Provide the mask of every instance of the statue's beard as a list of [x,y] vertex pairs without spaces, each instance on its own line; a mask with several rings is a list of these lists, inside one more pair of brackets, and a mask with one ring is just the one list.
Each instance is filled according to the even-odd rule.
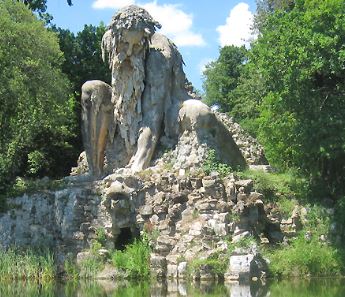
[[124,139],[127,150],[129,154],[134,148],[138,138],[139,126],[142,119],[141,97],[144,90],[145,66],[145,51],[141,51],[140,53],[124,57],[120,54],[115,54],[112,63],[112,101],[114,105],[114,115],[115,123],[119,128],[120,135]]

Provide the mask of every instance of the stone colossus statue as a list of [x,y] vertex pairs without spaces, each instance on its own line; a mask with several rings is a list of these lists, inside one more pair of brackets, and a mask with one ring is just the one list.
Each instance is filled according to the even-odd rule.
[[178,133],[178,112],[182,101],[190,98],[185,87],[185,75],[182,68],[183,60],[176,47],[168,38],[155,32],[156,28],[160,28],[160,24],[154,21],[147,11],[139,7],[132,5],[119,10],[113,17],[108,30],[103,36],[102,45],[103,59],[110,65],[112,76],[111,86],[99,81],[87,81],[82,88],[82,116],[84,145],[91,175],[98,176],[102,174],[105,154],[107,164],[110,168],[129,167],[135,171],[140,171],[149,165],[151,159],[158,141],[163,134],[170,139],[177,139]]
[[166,37],[155,32],[156,28],[160,28],[160,24],[153,20],[148,12],[138,6],[132,5],[118,11],[112,19],[108,31],[103,35],[102,46],[103,60],[108,63],[112,74],[111,86],[101,81],[87,81],[82,88],[82,131],[86,155],[91,176],[101,177],[104,173],[104,163],[107,168],[106,173],[110,173],[113,169],[126,167],[135,172],[140,171],[148,167],[155,151],[158,142],[163,139],[168,143],[176,144],[180,135],[186,131],[196,131],[201,141],[212,142],[218,145],[220,154],[225,156],[224,160],[233,162],[237,165],[245,162],[231,136],[219,122],[216,117],[209,108],[198,100],[191,100],[186,83],[186,79],[183,69],[183,60],[175,45]]

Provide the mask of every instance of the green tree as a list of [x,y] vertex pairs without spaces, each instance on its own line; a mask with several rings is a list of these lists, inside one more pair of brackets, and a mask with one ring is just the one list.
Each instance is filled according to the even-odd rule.
[[75,35],[74,33],[69,30],[53,27],[52,30],[58,34],[60,48],[64,55],[64,61],[62,65],[62,71],[66,74],[71,82],[76,103],[74,112],[78,121],[75,133],[77,136],[74,146],[79,151],[83,150],[80,125],[81,117],[80,99],[81,93],[81,88],[84,83],[89,80],[101,80],[108,83],[111,83],[111,75],[109,67],[102,61],[101,54],[101,41],[106,29],[106,28],[102,22],[99,26],[85,25],[83,30]]
[[224,112],[229,111],[233,108],[232,91],[237,87],[239,78],[245,62],[247,52],[245,47],[225,46],[220,49],[220,54],[217,60],[208,64],[203,74],[204,78],[203,87],[205,91],[206,99],[206,103],[209,105],[215,105],[219,106],[220,110]]
[[289,12],[278,10],[268,16],[261,35],[252,49],[252,68],[260,72],[264,82],[266,91],[261,100],[260,106],[259,131],[260,138],[265,147],[267,156],[273,164],[283,169],[293,166],[299,169],[330,194],[336,195],[344,193],[345,169],[345,36],[345,7],[342,0],[298,0]]
[[[47,23],[49,23],[52,19],[53,17],[45,11],[47,11],[47,0],[16,0],[20,2],[21,2],[27,6],[27,7],[33,11],[38,13],[41,19],[42,19]],[[67,0],[68,5],[72,6],[72,0]]]
[[75,151],[68,142],[75,136],[70,131],[74,129],[75,121],[73,113],[73,99],[70,92],[71,88],[67,78],[61,71],[61,64],[63,57],[59,47],[56,35],[48,31],[44,26],[22,3],[11,0],[2,0],[0,4],[0,96],[1,100],[0,119],[0,187],[3,188],[11,182],[17,175],[41,176],[45,175],[56,176],[66,174],[76,157]]
[[87,80],[101,80],[110,83],[111,79],[111,74],[108,66],[102,61],[101,54],[101,41],[106,29],[105,25],[102,22],[99,26],[85,25],[83,30],[77,33],[76,35],[69,30],[53,27],[52,30],[58,34],[60,48],[64,54],[65,59],[62,65],[62,69],[68,76],[73,85],[74,92],[80,93],[81,87]]
[[273,14],[276,11],[283,11],[287,12],[291,10],[294,6],[295,4],[295,0],[256,0],[256,13],[254,19],[254,30],[258,31],[258,32],[262,31],[265,25],[267,19],[269,15]]

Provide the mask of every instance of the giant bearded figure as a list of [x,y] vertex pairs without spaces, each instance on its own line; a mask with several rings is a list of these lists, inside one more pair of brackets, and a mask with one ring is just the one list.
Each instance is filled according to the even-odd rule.
[[100,81],[87,81],[82,88],[82,116],[84,144],[90,172],[93,176],[102,176],[104,169],[105,158],[109,173],[113,169],[123,167],[129,167],[134,171],[140,171],[148,166],[154,153],[157,143],[161,137],[165,136],[166,141],[176,142],[178,135],[178,114],[182,101],[189,99],[185,84],[185,75],[182,68],[183,60],[176,47],[168,38],[154,31],[161,26],[143,9],[136,6],[129,6],[120,10],[113,17],[108,30],[103,37],[102,44],[103,58],[109,65],[112,75],[112,82],[110,86]]

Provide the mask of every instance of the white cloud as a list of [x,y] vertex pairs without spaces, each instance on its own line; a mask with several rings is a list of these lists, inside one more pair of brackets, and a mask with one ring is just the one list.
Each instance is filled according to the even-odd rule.
[[98,9],[105,8],[119,8],[131,4],[136,4],[147,10],[152,16],[152,17],[162,25],[161,33],[166,35],[174,41],[177,46],[204,46],[205,42],[201,34],[196,33],[192,31],[193,19],[193,15],[185,12],[177,5],[171,4],[166,4],[160,5],[155,1],[142,4],[131,0],[97,0],[93,3],[93,7]]
[[187,14],[176,5],[171,4],[167,4],[159,5],[156,1],[152,2],[141,5],[143,7],[151,14],[154,19],[161,23],[162,26],[161,33],[166,35],[172,39],[178,46],[202,46],[206,44],[202,36],[199,34],[192,32],[193,16],[192,14]]
[[231,10],[229,15],[226,20],[226,24],[220,26],[216,28],[219,34],[219,41],[221,46],[231,45],[240,46],[244,45],[249,48],[249,42],[257,37],[252,34],[251,28],[253,24],[254,17],[253,13],[250,12],[248,4],[242,2],[237,5]]
[[215,60],[211,58],[205,58],[203,59],[202,59],[198,65],[198,67],[200,75],[204,75],[203,74],[206,68],[206,64],[207,65],[213,61]]
[[93,8],[98,9],[111,8],[116,9],[129,5],[133,4],[136,2],[133,0],[96,0],[92,5]]

